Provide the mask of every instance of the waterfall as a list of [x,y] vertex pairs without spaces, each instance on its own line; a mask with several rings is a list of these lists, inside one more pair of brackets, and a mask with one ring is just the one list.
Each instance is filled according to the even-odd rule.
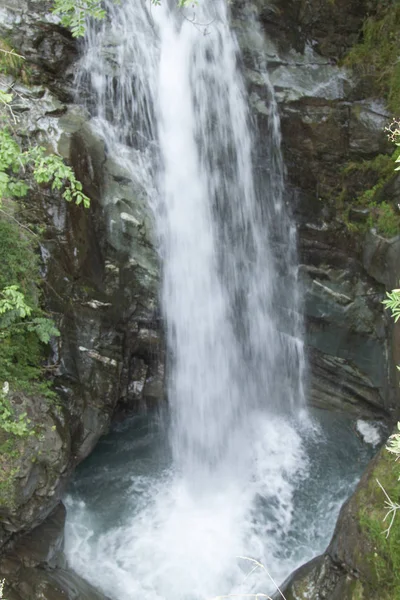
[[[293,488],[307,470],[307,460],[298,428],[304,409],[304,363],[295,254],[295,231],[287,215],[278,110],[261,54],[254,56],[254,64],[264,78],[268,112],[268,132],[263,138],[255,129],[241,72],[239,46],[231,29],[226,0],[202,0],[194,7],[179,10],[174,0],[155,6],[148,0],[106,1],[108,22],[90,26],[77,83],[92,115],[92,126],[104,139],[108,153],[124,167],[136,188],[144,192],[153,211],[162,269],[161,299],[168,353],[168,399],[171,417],[169,436],[172,458],[169,468],[141,486],[147,489],[140,501],[134,484],[132,490],[132,508],[125,521],[93,540],[81,531],[91,520],[84,508],[71,505],[72,522],[67,545],[70,564],[103,588],[112,598],[193,599],[248,589],[240,583],[246,570],[236,556],[246,554],[272,563],[275,577],[286,575],[287,565],[278,547],[291,526]],[[254,166],[255,147],[265,145],[265,164]],[[264,591],[271,583],[262,573],[257,581]],[[252,25],[262,46],[262,37],[254,21]]]
[[173,418],[172,440],[177,460],[185,462],[190,473],[206,463],[213,466],[229,451],[240,454],[229,458],[230,462],[239,460],[243,451],[236,437],[243,433],[252,410],[297,410],[303,403],[300,372],[302,349],[299,340],[280,331],[276,307],[286,301],[277,282],[279,277],[270,243],[273,234],[289,247],[283,252],[291,253],[290,227],[284,216],[282,162],[276,104],[270,100],[271,121],[270,154],[274,159],[268,164],[270,185],[257,195],[252,160],[253,142],[246,93],[237,65],[238,45],[229,27],[225,2],[201,2],[202,8],[197,17],[201,22],[213,22],[202,35],[194,25],[166,9],[159,22],[160,47],[159,80],[155,102],[161,155],[163,166],[160,185],[163,207],[161,234],[164,277],[162,302],[166,321],[168,346],[172,355],[169,396]]

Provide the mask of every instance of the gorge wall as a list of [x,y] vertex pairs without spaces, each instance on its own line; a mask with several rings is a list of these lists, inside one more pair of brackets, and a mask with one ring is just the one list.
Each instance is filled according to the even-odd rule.
[[[46,191],[29,199],[33,207],[30,223],[46,224],[41,246],[44,267],[46,305],[56,314],[62,341],[53,350],[55,385],[61,400],[57,409],[50,406],[42,444],[55,450],[49,466],[45,451],[36,462],[27,461],[12,482],[16,500],[11,508],[5,499],[0,507],[3,554],[0,572],[8,581],[8,600],[68,597],[97,598],[96,592],[65,570],[62,555],[63,510],[59,502],[69,477],[75,466],[89,454],[115,414],[159,404],[163,399],[164,359],[161,322],[158,305],[159,268],[151,215],[144,196],[121,165],[115,162],[90,126],[90,98],[86,109],[74,104],[74,64],[79,55],[79,46],[49,13],[50,4],[33,0],[5,0],[0,8],[0,34],[24,56],[30,68],[29,83],[22,83],[9,75],[1,76],[0,87],[17,93],[12,105],[24,135],[51,148],[71,162],[91,199],[91,210],[83,211]],[[384,290],[397,285],[399,278],[399,237],[387,239],[372,230],[365,235],[351,229],[337,208],[341,171],[349,161],[361,161],[392,152],[383,131],[389,117],[382,100],[373,96],[368,72],[350,72],[337,65],[356,40],[371,2],[316,0],[298,2],[283,0],[268,4],[261,0],[250,4],[237,0],[233,6],[234,24],[243,53],[243,67],[248,83],[253,114],[261,131],[267,135],[266,90],[262,72],[267,67],[280,105],[289,190],[287,199],[298,223],[301,264],[300,275],[304,288],[312,403],[325,408],[350,411],[356,415],[393,420],[398,414],[396,370],[400,344],[381,306]],[[40,401],[28,398],[31,419],[43,423],[43,407]],[[269,36],[261,52],[252,21],[256,16]],[[257,169],[266,165],[261,152],[256,158]],[[7,478],[17,468],[10,457]],[[259,69],[254,68],[253,54],[259,54]],[[30,452],[39,453],[35,443]],[[19,537],[42,523],[25,537]]]

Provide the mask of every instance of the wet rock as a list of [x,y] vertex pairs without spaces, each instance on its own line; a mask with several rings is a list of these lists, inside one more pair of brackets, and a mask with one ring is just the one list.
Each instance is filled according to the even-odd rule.
[[[340,586],[342,580],[345,576],[341,568],[335,565],[329,556],[323,556],[317,557],[296,570],[281,587],[286,600],[343,600],[343,597],[336,595],[336,591]],[[274,593],[273,600],[279,600],[280,595]]]
[[153,243],[152,218],[142,193],[137,191],[130,173],[107,158],[104,142],[95,132],[85,110],[73,105],[67,107],[43,87],[40,93],[29,94],[29,86],[21,90],[20,100],[26,108],[21,117],[24,131],[52,151],[58,151],[73,164],[91,200],[90,211],[69,204],[46,191],[36,198],[30,217],[32,222],[47,226],[41,246],[42,255],[45,259],[44,273],[47,281],[47,301],[56,318],[62,335],[55,350],[57,365],[57,387],[69,416],[68,424],[71,432],[72,459],[75,463],[88,455],[101,435],[106,432],[118,401],[127,397],[126,388],[135,386],[130,365],[135,358],[143,358],[152,373],[158,371],[157,362],[163,361],[157,312],[158,257]]
[[319,408],[349,412],[358,416],[371,417],[386,417],[385,404],[380,391],[363,372],[350,361],[318,351],[310,347],[308,354],[311,374],[309,403]]
[[[341,261],[341,254],[333,261],[333,255],[327,250],[326,258],[318,245],[318,258],[322,261],[300,266],[300,275],[305,297],[306,334],[308,345],[307,354],[310,362],[311,384],[311,402],[318,406],[349,410],[357,414],[375,414],[390,413],[393,400],[388,391],[388,366],[386,360],[388,349],[386,322],[381,306],[383,295],[383,289],[377,289],[376,283],[363,274],[361,266],[357,262]],[[331,265],[326,264],[331,257]],[[315,255],[309,254],[309,259]]]

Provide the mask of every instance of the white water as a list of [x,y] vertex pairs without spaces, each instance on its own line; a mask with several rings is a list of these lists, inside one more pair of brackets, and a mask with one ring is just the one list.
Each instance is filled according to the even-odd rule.
[[[94,104],[93,128],[105,139],[108,153],[127,169],[136,185],[146,193],[155,215],[163,271],[162,300],[169,357],[168,372],[171,460],[163,470],[133,476],[123,515],[110,515],[111,528],[101,531],[89,507],[71,499],[67,532],[67,555],[72,566],[114,599],[193,600],[242,591],[248,593],[275,589],[264,571],[241,584],[249,567],[239,556],[258,558],[279,581],[316,549],[281,548],[292,526],[294,496],[297,485],[307,477],[309,464],[302,440],[305,430],[312,434],[304,409],[304,364],[295,262],[295,235],[284,210],[284,170],[280,148],[279,119],[273,90],[264,71],[270,126],[262,141],[252,129],[244,83],[239,70],[237,41],[230,29],[225,0],[201,0],[199,7],[183,12],[164,1],[157,8],[142,0],[124,0],[120,5],[106,2],[111,20],[98,29],[90,29],[80,75],[81,86],[89,86]],[[255,178],[253,160],[255,143],[267,145],[267,155],[260,174]]]
[[381,429],[375,423],[371,423],[360,419],[356,423],[356,428],[358,432],[361,436],[365,443],[372,445],[374,447],[378,446],[382,441],[384,435]]

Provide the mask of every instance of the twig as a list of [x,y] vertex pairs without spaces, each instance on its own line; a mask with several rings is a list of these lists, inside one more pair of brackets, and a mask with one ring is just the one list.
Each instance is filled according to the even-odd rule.
[[398,503],[394,503],[391,499],[382,485],[376,478],[377,483],[384,493],[386,497],[385,506],[388,510],[383,520],[384,523],[390,514],[391,516],[390,523],[386,530],[382,533],[385,533],[387,539],[389,535],[396,516],[397,510],[399,510],[400,506]]
[[243,556],[238,556],[238,558],[240,558],[244,560],[246,560],[253,563],[264,570],[271,581],[283,599],[283,600],[287,600],[286,599],[284,595],[272,576],[264,565],[258,561],[252,558]]
[[16,53],[12,48],[11,50],[7,50],[5,49],[0,47],[0,52],[2,52],[6,54],[14,56],[23,60],[25,60],[25,57]]

